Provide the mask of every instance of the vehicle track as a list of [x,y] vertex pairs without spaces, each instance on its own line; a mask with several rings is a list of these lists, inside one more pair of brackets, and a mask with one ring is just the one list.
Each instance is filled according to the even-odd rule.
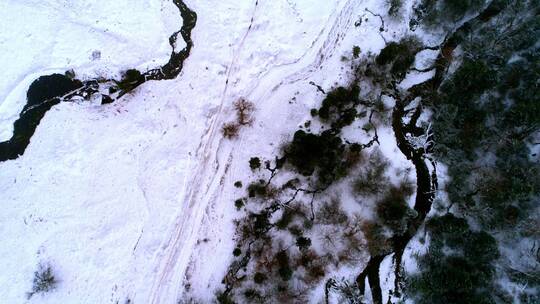
[[162,246],[167,249],[163,257],[159,257],[163,266],[158,266],[158,276],[153,284],[150,295],[150,303],[159,303],[168,302],[174,298],[176,304],[176,298],[180,293],[181,282],[191,256],[202,221],[203,214],[211,198],[211,192],[216,186],[216,180],[218,185],[224,173],[220,171],[219,153],[221,149],[221,143],[223,139],[220,132],[224,106],[228,98],[229,81],[235,69],[239,55],[248,36],[251,31],[258,5],[259,0],[256,0],[249,25],[232,56],[228,69],[224,87],[218,109],[209,119],[209,127],[205,130],[200,144],[196,151],[197,163],[194,176],[186,190],[185,196],[180,201],[185,205],[176,216],[175,222],[172,233]]
[[[223,180],[233,160],[236,149],[241,149],[244,141],[242,134],[239,139],[241,144],[236,147],[227,146],[223,144],[224,139],[220,131],[224,118],[224,110],[227,102],[233,101],[240,97],[245,97],[256,103],[261,102],[279,86],[289,84],[308,79],[310,75],[317,71],[324,61],[334,54],[336,46],[354,23],[353,17],[354,5],[362,2],[357,0],[349,0],[340,2],[324,27],[305,52],[298,58],[288,63],[276,65],[260,73],[260,77],[244,96],[230,96],[231,80],[238,71],[238,61],[247,40],[253,29],[259,1],[255,0],[253,9],[249,24],[232,55],[218,109],[209,119],[209,124],[196,151],[194,175],[189,182],[185,194],[180,201],[184,204],[176,216],[172,230],[167,239],[162,244],[163,251],[156,256],[156,261],[159,265],[151,288],[149,303],[176,303],[181,292],[182,282],[186,276],[186,270],[192,258],[193,249],[196,244],[205,213],[209,215],[212,201],[217,199],[224,186]],[[223,167],[221,163],[223,159],[226,163]]]

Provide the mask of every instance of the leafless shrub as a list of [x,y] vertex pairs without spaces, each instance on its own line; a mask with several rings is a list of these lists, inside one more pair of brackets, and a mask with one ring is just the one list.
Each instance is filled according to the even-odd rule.
[[388,245],[387,238],[384,232],[384,227],[378,223],[370,221],[367,221],[362,224],[362,229],[365,238],[367,242],[368,250],[371,256],[374,256],[380,254],[388,249]]
[[237,138],[238,136],[240,126],[238,123],[232,122],[230,122],[223,125],[222,130],[223,136],[229,139]]
[[388,179],[384,174],[389,166],[389,162],[377,148],[369,157],[369,161],[359,172],[357,179],[353,183],[353,187],[356,194],[361,195],[375,195],[384,192],[385,188],[388,184]]
[[250,125],[252,124],[254,120],[253,115],[255,108],[253,103],[243,98],[241,98],[236,101],[235,101],[233,105],[236,111],[237,115],[237,123],[240,125]]
[[335,250],[341,246],[341,238],[337,237],[340,235],[340,228],[339,228],[335,226],[328,226],[321,230],[320,235],[320,239],[322,243],[323,248],[328,251],[332,251]]
[[281,192],[281,190],[273,185],[274,184],[269,184],[264,180],[259,180],[248,185],[247,189],[249,198],[258,198],[267,199],[276,198]]
[[252,124],[254,120],[253,116],[253,112],[255,108],[253,103],[250,102],[243,98],[241,98],[233,103],[234,108],[236,112],[237,118],[235,122],[230,122],[223,124],[222,130],[223,136],[229,139],[237,138],[241,127],[244,126],[248,126]]
[[330,202],[324,202],[321,206],[317,212],[316,218],[318,223],[330,225],[342,224],[346,222],[348,218],[345,212],[341,209],[340,202],[337,198],[332,198]]
[[344,278],[338,280],[334,279],[329,280],[326,285],[332,291],[338,294],[339,298],[337,303],[359,304],[364,303],[363,295],[360,294],[360,290],[359,286],[355,283],[351,283]]
[[413,188],[410,184],[402,183],[399,187],[391,186],[387,192],[376,204],[376,213],[381,223],[390,229],[396,234],[400,234],[404,233],[407,227],[407,219],[408,219],[416,215],[416,212],[409,207],[406,200],[413,192]]
[[323,278],[326,274],[326,265],[319,260],[311,264],[306,270],[306,282],[308,283],[312,283],[317,282]]
[[365,242],[364,237],[362,233],[362,218],[358,215],[354,215],[352,220],[348,221],[346,226],[343,232],[343,236],[345,243],[344,250],[339,253],[338,256],[339,262],[348,264],[352,264],[358,261],[362,253],[365,249]]

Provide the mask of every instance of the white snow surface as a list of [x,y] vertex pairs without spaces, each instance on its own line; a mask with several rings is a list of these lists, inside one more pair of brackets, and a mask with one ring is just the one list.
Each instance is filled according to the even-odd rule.
[[0,64],[3,69],[3,76],[0,80],[0,122],[2,126],[0,133],[0,140],[8,139],[13,130],[10,122],[16,119],[25,102],[26,89],[38,76],[75,69],[79,78],[102,76],[111,77],[128,68],[151,69],[167,62],[171,52],[168,37],[180,28],[182,20],[177,9],[171,1],[149,1],[143,0],[121,1],[98,0],[94,1],[39,0],[2,0],[0,4],[0,49],[2,53]]
[[[350,64],[341,60],[342,55],[351,56],[352,45],[360,45],[362,53],[377,52],[385,45],[379,33],[379,19],[365,14],[364,7],[376,12],[384,12],[384,0],[332,0],[315,2],[307,0],[242,1],[189,1],[185,3],[198,14],[197,24],[191,35],[195,45],[180,75],[174,80],[147,82],[115,103],[103,106],[85,102],[62,103],[49,111],[41,122],[24,155],[15,160],[0,163],[0,287],[0,303],[126,303],[172,303],[191,298],[204,303],[211,302],[232,258],[234,227],[232,220],[240,215],[232,202],[244,193],[231,185],[238,180],[249,181],[251,174],[247,161],[252,156],[271,158],[299,125],[310,118],[309,109],[317,105],[323,97],[309,81],[328,89],[345,81]],[[180,28],[182,18],[171,1],[120,1],[8,0],[0,2],[0,52],[4,76],[0,82],[0,141],[11,137],[13,123],[25,102],[26,89],[38,76],[72,69],[81,77],[110,76],[132,67],[143,69],[155,67],[165,63],[170,55],[169,36]],[[223,139],[221,125],[235,119],[231,104],[242,96],[256,104],[255,125],[242,129],[238,140]],[[27,299],[26,292],[31,291],[33,274],[39,263],[50,263],[60,283],[54,291]],[[411,167],[397,149],[391,130],[382,130],[382,150],[396,167]],[[359,27],[353,26],[360,16],[370,18]],[[94,50],[101,51],[101,59],[91,59]],[[400,33],[384,33],[387,39]]]

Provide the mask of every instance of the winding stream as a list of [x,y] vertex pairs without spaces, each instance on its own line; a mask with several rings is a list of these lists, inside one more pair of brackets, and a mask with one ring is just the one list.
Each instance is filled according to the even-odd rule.
[[[119,81],[114,79],[98,80],[93,79],[85,81],[73,79],[68,75],[56,74],[41,76],[32,83],[27,92],[27,102],[14,123],[14,129],[12,137],[8,140],[0,143],[0,162],[16,159],[24,153],[41,120],[52,107],[63,101],[67,101],[74,97],[88,98],[92,95],[100,92],[100,86],[109,86],[109,94],[102,94],[102,104],[111,103],[149,80],[163,80],[176,78],[182,70],[184,61],[188,58],[193,45],[191,38],[191,32],[196,25],[197,15],[181,0],[172,0],[179,10],[183,21],[181,29],[170,36],[169,41],[172,51],[169,61],[161,67],[149,70],[143,73],[133,69],[127,71],[125,78]],[[187,45],[181,50],[177,51],[175,47],[179,33]]]
[[[406,158],[412,162],[415,168],[417,179],[417,190],[414,208],[418,215],[407,222],[407,229],[404,234],[393,236],[390,240],[391,250],[371,257],[363,271],[357,277],[356,281],[360,289],[361,294],[365,294],[365,279],[367,278],[370,285],[373,303],[378,304],[383,304],[379,273],[380,265],[387,256],[394,254],[394,269],[395,279],[394,293],[399,296],[399,292],[401,281],[401,268],[402,257],[406,247],[410,241],[423,224],[431,208],[437,186],[437,177],[434,163],[431,172],[428,167],[426,154],[430,152],[423,149],[415,149],[406,138],[407,133],[414,134],[416,127],[416,119],[411,119],[411,123],[404,124],[403,119],[406,115],[405,107],[416,97],[425,97],[433,91],[438,89],[442,83],[452,60],[452,54],[455,49],[471,31],[481,23],[487,22],[502,11],[507,4],[502,1],[495,0],[490,3],[480,14],[465,23],[449,34],[440,46],[440,52],[435,63],[436,70],[434,77],[427,81],[414,86],[407,91],[411,94],[401,99],[397,94],[393,96],[396,102],[392,115],[392,126],[399,149]],[[433,148],[429,145],[427,149]]]

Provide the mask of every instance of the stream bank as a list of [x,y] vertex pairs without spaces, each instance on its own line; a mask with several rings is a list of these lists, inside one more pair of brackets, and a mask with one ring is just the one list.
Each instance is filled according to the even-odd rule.
[[[14,129],[12,137],[8,140],[0,143],[0,162],[16,159],[24,153],[41,120],[50,109],[61,102],[69,100],[74,97],[80,97],[86,99],[95,94],[101,94],[102,104],[111,103],[149,80],[161,80],[174,79],[180,74],[185,60],[189,57],[193,44],[191,33],[196,24],[197,14],[193,11],[181,0],[174,0],[173,2],[180,12],[183,22],[181,29],[170,36],[169,43],[172,48],[170,59],[164,66],[143,72],[131,69],[126,72],[122,80],[109,79],[105,80],[92,79],[83,81],[71,77],[72,71],[67,71],[65,75],[59,74],[44,75],[33,81],[27,92],[27,102],[14,123]],[[176,51],[175,47],[179,33],[187,44],[181,51]],[[108,86],[109,94],[100,93],[102,86]]]

